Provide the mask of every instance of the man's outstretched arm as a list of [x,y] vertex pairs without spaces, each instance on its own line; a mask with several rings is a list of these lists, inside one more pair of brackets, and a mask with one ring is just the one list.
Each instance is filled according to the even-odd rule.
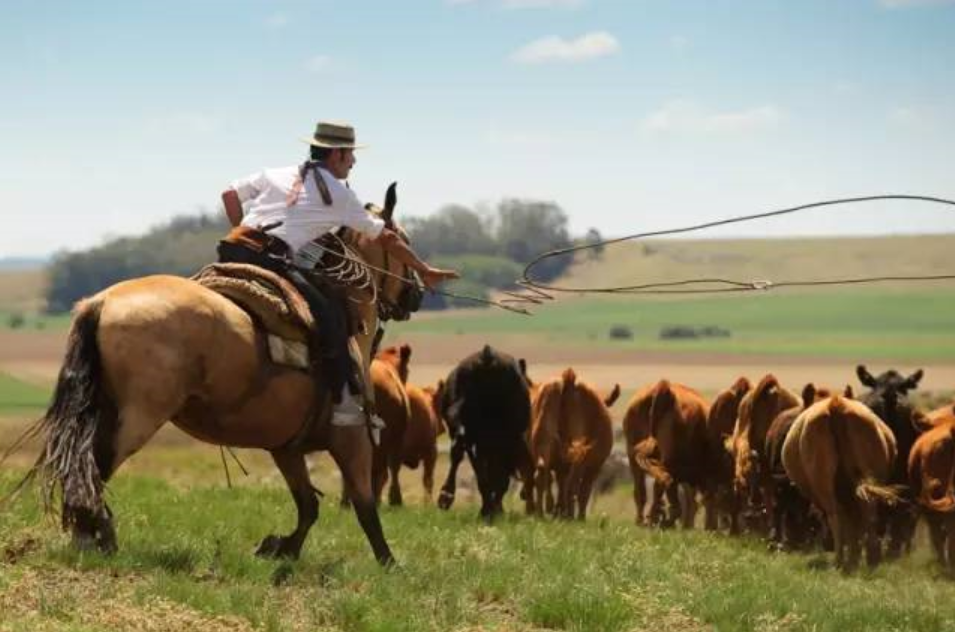
[[387,228],[383,228],[376,241],[384,247],[390,254],[403,263],[409,266],[417,272],[426,286],[431,289],[441,282],[459,278],[459,274],[455,270],[440,269],[431,266],[419,258],[415,252],[393,231]]

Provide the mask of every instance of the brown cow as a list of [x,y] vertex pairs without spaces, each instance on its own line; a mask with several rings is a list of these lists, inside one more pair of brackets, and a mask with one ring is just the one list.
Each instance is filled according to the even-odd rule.
[[729,517],[732,533],[737,531],[738,511],[732,486],[734,466],[731,452],[727,449],[727,443],[732,437],[738,415],[739,406],[743,398],[752,388],[751,382],[745,377],[739,377],[732,386],[720,392],[714,400],[710,408],[706,424],[708,458],[706,467],[709,474],[704,493],[704,506],[706,510],[706,529],[713,530],[719,528],[719,518],[721,511]]
[[734,465],[734,490],[738,506],[743,508],[744,516],[757,525],[758,530],[767,531],[766,517],[771,511],[769,464],[765,450],[766,435],[773,420],[783,411],[800,405],[801,401],[796,395],[782,387],[774,375],[768,373],[751,392],[745,396],[740,404],[738,418],[731,442]]
[[899,499],[897,492],[887,485],[897,451],[895,439],[889,427],[864,404],[837,395],[813,404],[797,417],[784,443],[782,457],[785,471],[800,491],[825,513],[834,539],[837,566],[846,571],[855,570],[860,559],[860,538],[865,538],[868,564],[873,568],[880,561],[881,548],[877,531],[877,513],[880,505],[897,503]]
[[[654,493],[650,511],[650,523],[671,526],[681,514],[684,528],[691,528],[695,511],[695,492],[704,488],[707,442],[706,435],[707,403],[697,392],[683,385],[662,380],[652,387],[640,389],[631,401],[624,422],[624,430],[634,483],[634,491],[638,523],[643,523],[643,507],[646,501],[643,475],[647,472],[654,480]],[[678,492],[679,483],[687,486],[687,507],[681,513]],[[666,493],[670,507],[669,517],[662,518],[662,497]]]
[[[401,461],[407,468],[416,469],[420,462],[423,466],[422,481],[425,493],[425,500],[430,504],[433,494],[433,477],[437,454],[437,438],[445,431],[433,408],[433,398],[436,391],[431,387],[421,388],[411,384],[405,384],[410,408],[410,414],[401,449]],[[398,482],[398,472],[393,472],[392,477],[392,485],[399,490],[398,495],[400,499],[400,486]]]
[[[832,390],[825,388],[817,388],[813,383],[809,383],[803,388],[801,405],[786,410],[779,414],[772,423],[767,433],[765,451],[767,456],[770,475],[770,512],[771,528],[770,537],[771,545],[779,549],[790,549],[797,548],[807,543],[808,537],[813,533],[821,533],[822,527],[808,500],[798,491],[786,473],[782,461],[782,451],[785,440],[799,414],[816,402],[832,397]],[[847,398],[853,398],[854,394],[851,387],[847,386],[843,395]]]
[[[578,380],[574,371],[568,367],[561,377],[532,387],[532,418],[530,430],[530,448],[534,471],[533,505],[538,515],[542,515],[545,508],[562,517],[584,519],[594,481],[612,449],[613,439],[612,423],[608,409],[619,398],[620,388],[617,384],[610,395],[603,400],[591,386]],[[557,476],[558,498],[554,507],[551,491],[552,474]]]
[[399,347],[388,347],[378,353],[372,363],[370,372],[374,389],[376,411],[385,424],[380,433],[380,439],[374,450],[372,468],[373,489],[376,497],[380,501],[381,494],[390,472],[389,505],[401,505],[402,501],[398,479],[398,472],[402,464],[402,447],[411,412],[407,393],[404,384],[408,374],[408,366],[411,354],[411,347],[406,344]]
[[908,463],[908,471],[914,497],[921,508],[929,526],[932,544],[940,563],[950,570],[955,569],[955,480],[955,406],[951,404],[926,414],[926,421],[934,427],[918,438],[912,448]]

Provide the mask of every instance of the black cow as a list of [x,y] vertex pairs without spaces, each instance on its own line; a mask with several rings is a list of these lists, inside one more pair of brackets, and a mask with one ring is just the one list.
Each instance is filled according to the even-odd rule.
[[438,507],[449,509],[454,499],[457,469],[466,452],[474,470],[482,500],[480,515],[489,520],[503,511],[502,503],[511,479],[529,460],[525,437],[530,421],[530,400],[528,384],[521,367],[513,357],[485,345],[483,350],[463,359],[440,386],[435,398],[437,413],[446,423],[452,440],[450,469],[438,500]]
[[906,552],[910,551],[917,518],[910,489],[907,469],[910,452],[917,438],[925,430],[920,424],[921,416],[908,400],[907,395],[910,390],[915,390],[924,373],[921,368],[906,378],[894,370],[889,370],[874,378],[862,364],[856,370],[860,382],[872,390],[862,397],[861,401],[878,415],[891,429],[896,439],[898,452],[889,482],[903,490],[901,496],[907,503],[884,511],[880,519],[879,532],[888,532],[889,539],[887,553],[891,557],[897,557],[905,547]]

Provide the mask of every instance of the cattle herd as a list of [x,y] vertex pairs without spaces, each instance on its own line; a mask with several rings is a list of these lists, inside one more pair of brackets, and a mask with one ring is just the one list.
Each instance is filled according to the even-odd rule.
[[[743,376],[709,402],[691,387],[664,379],[637,390],[623,415],[622,430],[632,477],[637,524],[651,526],[694,525],[698,498],[703,502],[705,529],[765,535],[777,549],[825,548],[835,552],[837,566],[849,572],[858,566],[863,548],[869,565],[910,552],[918,519],[925,519],[938,560],[949,568],[955,564],[955,403],[927,413],[918,410],[909,399],[922,377],[922,370],[906,377],[891,369],[875,377],[861,365],[855,373],[867,392],[857,396],[851,386],[834,390],[807,383],[798,394],[785,388],[771,373],[754,383]],[[503,499],[513,477],[521,480],[521,496],[528,514],[584,519],[596,478],[613,450],[614,430],[609,409],[620,395],[619,385],[605,395],[579,378],[571,368],[545,383],[531,380],[525,362],[487,346],[462,360],[436,387],[419,388],[408,382],[411,347],[404,345],[383,349],[372,368],[378,410],[386,424],[373,461],[375,488],[379,498],[390,473],[389,503],[402,504],[398,475],[402,465],[413,468],[423,463],[425,495],[431,501],[438,438],[447,429],[451,440],[449,473],[438,497],[438,507],[448,509],[454,500],[458,467],[467,454],[474,471],[481,500],[480,516],[488,520],[503,511]]]

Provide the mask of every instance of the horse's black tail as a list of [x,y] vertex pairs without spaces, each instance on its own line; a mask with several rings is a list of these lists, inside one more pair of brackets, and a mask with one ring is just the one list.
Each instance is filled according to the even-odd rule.
[[113,461],[112,437],[117,423],[115,407],[107,395],[103,386],[101,360],[97,338],[102,301],[93,298],[78,305],[68,339],[65,359],[59,374],[51,402],[44,416],[26,431],[25,438],[41,434],[45,436],[44,447],[36,462],[14,492],[22,488],[34,477],[39,476],[43,488],[46,507],[50,512],[57,487],[62,491],[64,528],[74,523],[77,510],[87,509],[97,516],[103,508],[103,481],[109,476]]

